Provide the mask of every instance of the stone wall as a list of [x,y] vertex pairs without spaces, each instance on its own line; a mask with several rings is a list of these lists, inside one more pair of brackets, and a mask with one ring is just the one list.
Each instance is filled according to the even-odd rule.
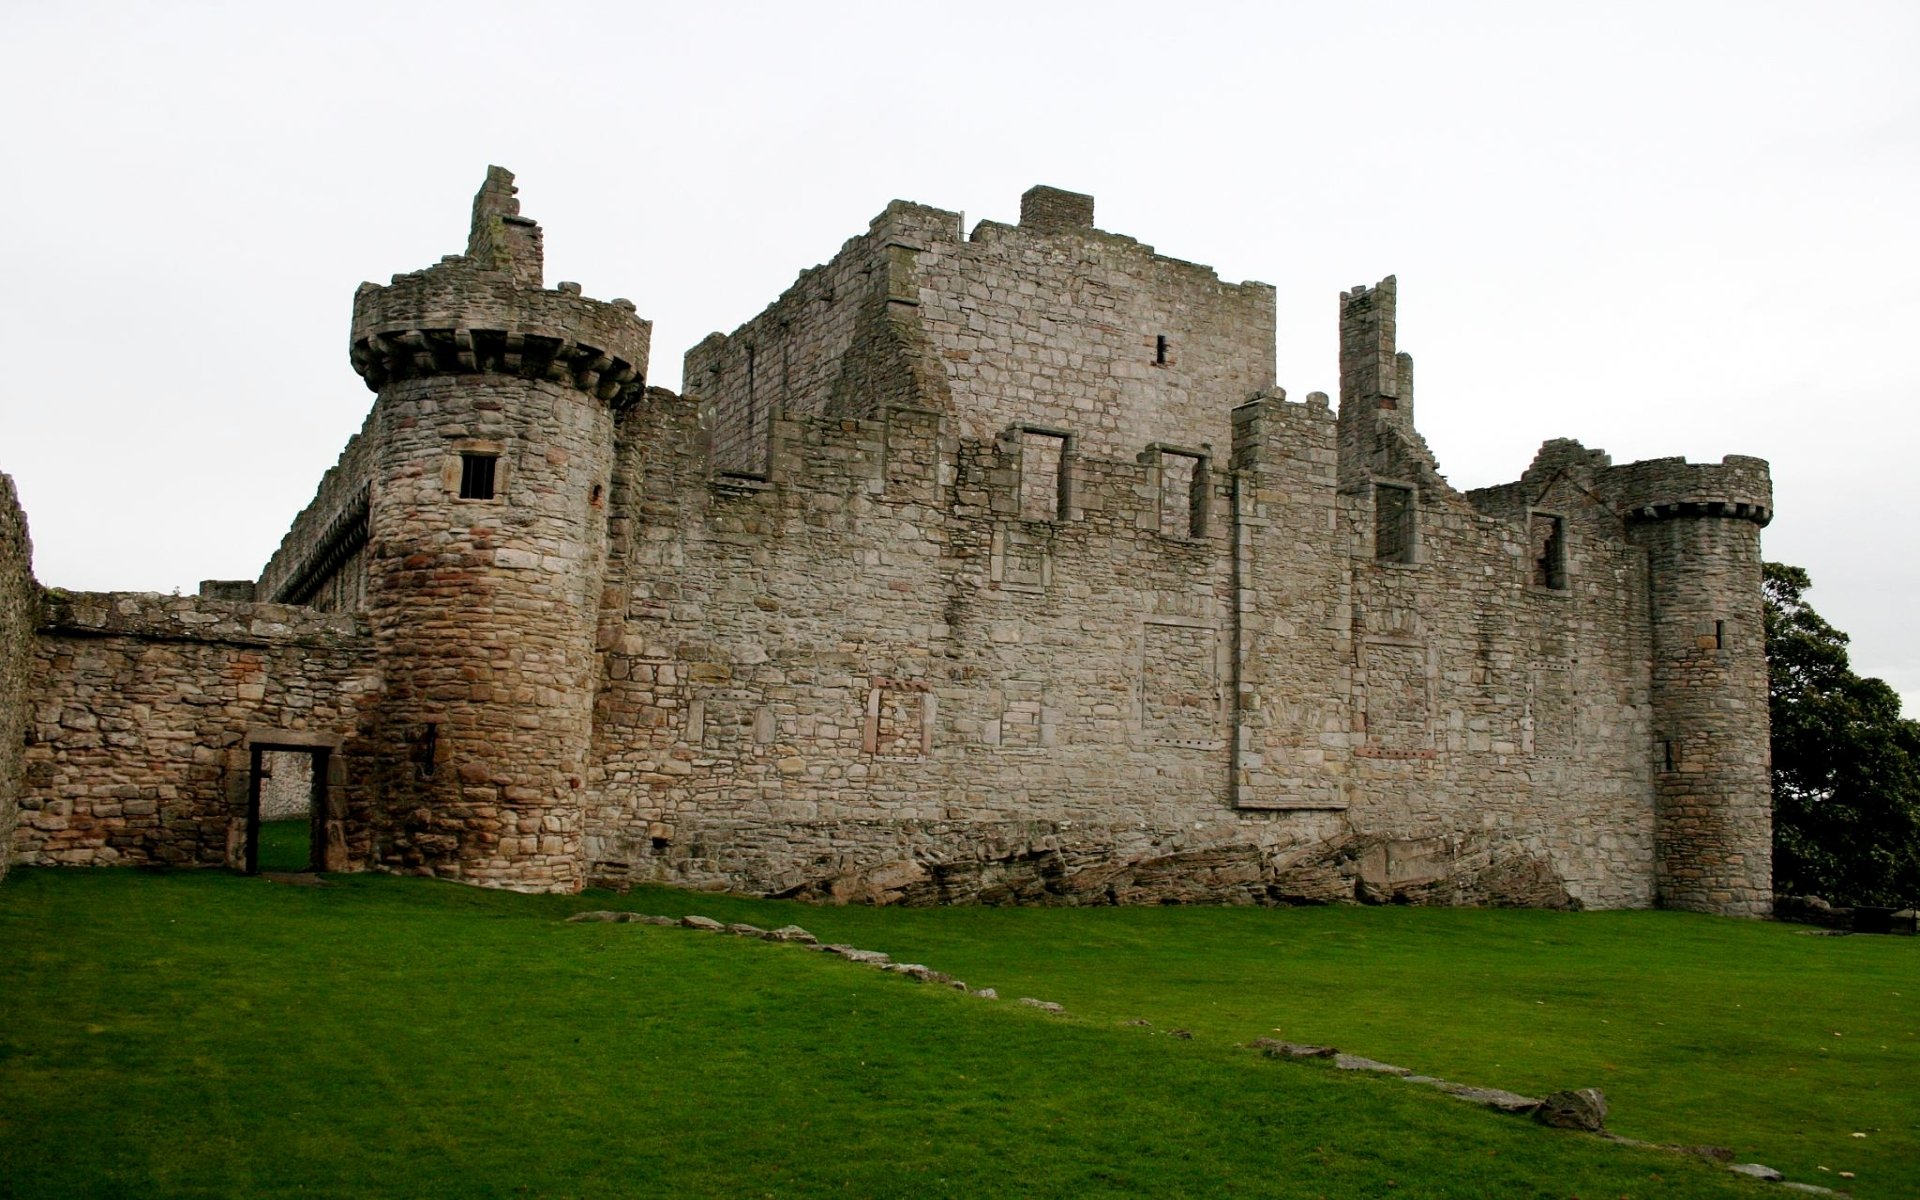
[[349,440],[336,465],[324,475],[313,500],[296,518],[255,584],[255,598],[272,602],[302,604],[332,612],[355,612],[365,608],[367,527],[374,438],[371,411],[362,429]]
[[1274,382],[1274,290],[1262,283],[1226,284],[1209,268],[1155,254],[1153,247],[1091,227],[1092,198],[1045,188],[1030,191],[1020,227],[984,221],[963,241],[959,214],[897,200],[829,263],[805,272],[775,304],[728,336],[714,334],[688,353],[684,376],[687,393],[706,407],[719,469],[763,474],[769,426],[776,414],[869,416],[894,403],[954,412],[960,435],[989,440],[1015,424],[1074,430],[1081,453],[1128,459],[1150,443],[1227,446],[1230,406]]
[[1413,360],[1399,349],[1394,279],[1340,296],[1341,395],[1291,402],[1273,383],[1273,294],[1096,228],[1091,196],[1033,188],[1016,227],[984,221],[963,241],[958,214],[898,201],[758,316],[688,352],[686,396],[644,386],[651,328],[627,304],[541,286],[541,235],[496,167],[476,197],[467,252],[356,293],[351,360],[379,400],[250,594],[312,608],[219,601],[246,586],[210,583],[208,598],[62,597],[38,641],[20,848],[32,861],[232,862],[249,746],[331,746],[327,860],[541,891],[646,880],[873,903],[1403,901],[1767,910],[1766,723],[1757,530],[1772,514],[1764,462],[1613,464],[1574,441],[1549,441],[1516,482],[1464,494],[1450,487],[1414,423]]
[[40,594],[31,572],[31,549],[25,518],[20,508],[11,478],[0,472],[0,879],[6,872],[23,783],[25,730],[28,716],[28,683],[33,654],[33,632],[40,620]]
[[363,619],[288,606],[133,593],[52,593],[35,645],[25,745],[26,784],[14,846],[18,862],[98,866],[102,864],[241,865],[251,747],[256,742],[337,747],[329,832],[338,839],[333,868],[366,862],[372,854],[357,735],[366,705],[378,688]]
[[[585,852],[590,880],[649,878],[787,894],[904,901],[1375,898],[1629,906],[1653,903],[1663,860],[1655,781],[1650,562],[1627,501],[1672,474],[1655,463],[1618,468],[1574,442],[1550,442],[1519,482],[1465,496],[1448,486],[1413,423],[1412,360],[1396,348],[1394,281],[1342,297],[1343,398],[1338,416],[1318,393],[1299,405],[1254,384],[1271,355],[1269,325],[1216,297],[1217,346],[1181,326],[1208,415],[1181,416],[1176,387],[1120,403],[1117,330],[1136,324],[1061,306],[1094,264],[1119,313],[1195,312],[1199,271],[1084,227],[1086,205],[1037,199],[1034,228],[982,227],[965,246],[939,236],[949,214],[896,204],[868,236],[730,339],[711,339],[689,359],[691,396],[653,392],[622,421]],[[831,377],[819,364],[861,358],[878,378],[908,379],[926,344],[949,369],[912,404],[843,405],[816,389],[803,406],[766,406],[754,480],[712,474],[741,396],[726,386],[728,353],[777,329],[811,388]],[[994,287],[970,291],[965,262],[1031,286],[1008,291],[1002,313],[1055,371],[987,396],[958,368],[970,355],[929,313],[995,313]],[[864,257],[896,327],[905,311],[920,343],[818,300],[841,298],[825,277]],[[1002,371],[1022,364],[1022,350],[995,344],[979,361]],[[1203,421],[1223,431],[1170,443],[1156,435]],[[1126,278],[1114,265],[1136,254],[1160,274]],[[1707,804],[1744,831],[1754,815]],[[1220,399],[1245,384],[1253,399],[1234,408]]]
[[542,287],[539,227],[519,214],[509,174],[494,167],[476,199],[468,253],[355,294],[353,365],[379,397],[373,413],[366,605],[383,684],[375,716],[378,859],[384,866],[527,890],[577,890],[580,885],[580,832],[598,657],[595,648],[607,554],[608,500],[614,457],[614,413],[642,395],[651,330],[629,301],[587,299],[577,283]]

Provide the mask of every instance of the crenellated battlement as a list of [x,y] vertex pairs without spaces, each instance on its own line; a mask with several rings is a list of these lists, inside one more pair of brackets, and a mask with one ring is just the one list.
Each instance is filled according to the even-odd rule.
[[1601,474],[1599,484],[1624,515],[1632,519],[1649,520],[1680,516],[1711,516],[1744,519],[1765,527],[1773,516],[1770,470],[1766,459],[1730,454],[1719,463],[1692,463],[1680,457],[1655,459],[1606,468]]

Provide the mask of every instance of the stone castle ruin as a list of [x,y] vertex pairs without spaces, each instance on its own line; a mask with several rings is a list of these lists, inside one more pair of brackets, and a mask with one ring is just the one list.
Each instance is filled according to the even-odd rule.
[[263,798],[310,787],[313,863],[330,870],[385,869],[540,892],[657,881],[762,894],[879,903],[1389,900],[1769,911],[1768,735],[1758,533],[1772,515],[1768,466],[1756,458],[1616,464],[1573,441],[1549,441],[1518,482],[1465,493],[1450,488],[1415,425],[1412,359],[1397,350],[1394,279],[1341,295],[1339,407],[1317,392],[1296,404],[1274,385],[1274,294],[1095,227],[1092,197],[1036,186],[1013,226],[898,201],[752,320],[687,352],[683,395],[646,385],[651,326],[628,303],[544,286],[540,227],[520,214],[510,174],[493,167],[475,201],[467,251],[355,294],[350,360],[377,399],[257,581],[205,584],[199,597],[41,592],[26,575],[24,530],[9,492],[0,508],[0,792],[17,863],[249,865]]

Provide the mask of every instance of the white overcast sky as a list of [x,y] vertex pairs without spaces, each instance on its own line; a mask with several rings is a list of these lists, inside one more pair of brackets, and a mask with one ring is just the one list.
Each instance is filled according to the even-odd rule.
[[1517,478],[1543,439],[1574,436],[1616,460],[1751,453],[1772,460],[1778,517],[1766,533],[1767,556],[1809,568],[1816,607],[1854,637],[1855,669],[1889,679],[1920,713],[1920,634],[1908,616],[1920,587],[1916,269],[1920,267],[1920,3],[1814,3],[955,3],[98,4],[0,0],[0,211],[5,269],[0,272],[0,459],[27,507],[41,582],[78,589],[192,590],[199,579],[254,577],[371,403],[346,358],[352,289],[463,249],[469,202],[489,162],[517,172],[525,212],[545,226],[549,278],[632,299],[655,324],[652,382],[677,387],[681,353],[710,330],[736,327],[897,197],[1006,221],[1036,181],[1096,194],[1099,225],[1279,290],[1279,382],[1295,397],[1336,389],[1336,296],[1344,286],[1399,275],[1401,344],[1418,362],[1418,420],[1452,483],[1465,489]]

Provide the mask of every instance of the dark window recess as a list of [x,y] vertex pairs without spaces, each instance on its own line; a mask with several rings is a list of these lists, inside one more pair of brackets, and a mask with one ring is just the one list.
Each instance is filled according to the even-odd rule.
[[1375,555],[1377,562],[1414,563],[1415,502],[1412,488],[1387,484],[1375,484]]
[[433,776],[438,757],[437,744],[438,723],[429,722],[418,728],[415,733],[409,755],[415,770],[416,778],[427,778]]
[[1713,635],[1714,649],[1726,649],[1726,621],[1717,619],[1714,623]]
[[1533,582],[1535,586],[1555,590],[1565,590],[1568,585],[1567,576],[1564,521],[1561,517],[1534,512],[1530,519],[1530,528],[1533,563]]
[[1165,335],[1156,335],[1155,364],[1165,366],[1169,361],[1169,338]]
[[1675,745],[1673,741],[1667,740],[1660,743],[1664,771],[1671,772],[1676,770],[1676,762]]
[[488,454],[463,453],[459,498],[485,500],[494,498],[497,456]]

